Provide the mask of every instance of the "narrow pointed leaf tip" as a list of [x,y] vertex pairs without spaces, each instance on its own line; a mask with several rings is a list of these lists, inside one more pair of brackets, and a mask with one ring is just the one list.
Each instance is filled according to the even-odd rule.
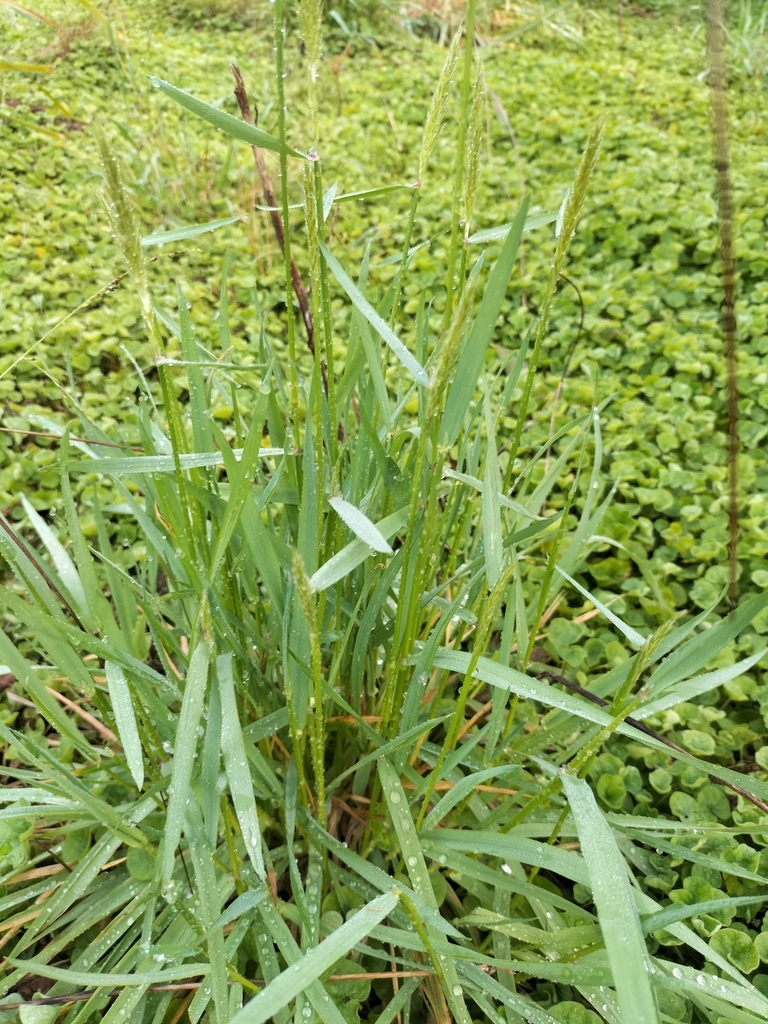
[[343,521],[353,532],[362,541],[378,552],[391,554],[393,549],[379,530],[364,513],[341,497],[333,497],[329,499],[329,503]]
[[560,567],[556,565],[556,570],[561,575],[586,598],[594,604],[596,608],[620,630],[630,643],[637,647],[642,647],[645,642],[645,638],[622,620]]
[[360,290],[349,277],[327,247],[320,241],[320,248],[327,265],[342,288],[358,311],[378,333],[418,384],[426,388],[431,387],[431,381],[426,371],[395,334],[386,322],[368,301]]
[[128,683],[123,671],[119,665],[105,661],[105,673],[117,729],[129,769],[138,789],[141,790],[144,780],[144,769],[142,745],[138,731],[132,699]]
[[185,109],[228,135],[253,146],[279,153],[283,151],[289,155],[302,159],[306,159],[305,155],[287,145],[284,148],[278,138],[235,117],[154,76],[150,76],[150,83]]
[[244,219],[244,215],[237,215],[231,217],[187,226],[165,231],[161,231],[142,237],[141,244],[145,247],[163,244],[169,242],[181,241],[190,238],[233,224]]

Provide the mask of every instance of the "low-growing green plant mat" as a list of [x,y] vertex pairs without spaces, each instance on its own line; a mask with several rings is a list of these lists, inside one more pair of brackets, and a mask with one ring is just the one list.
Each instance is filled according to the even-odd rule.
[[[309,76],[283,80],[281,61],[296,70],[296,36],[283,37],[277,0],[274,69],[266,12],[261,67],[270,69],[256,128],[241,120],[218,50],[191,92],[192,35],[181,52],[151,53],[157,23],[96,25],[87,45],[50,56],[77,78],[124,83],[114,103],[101,82],[101,144],[107,212],[79,213],[85,186],[57,181],[76,129],[11,103],[10,138],[38,134],[62,205],[76,211],[61,253],[94,244],[52,274],[43,239],[27,228],[8,243],[41,261],[10,293],[5,382],[9,508],[0,521],[0,551],[12,575],[2,590],[4,793],[0,819],[0,1016],[21,1021],[345,1021],[574,1022],[757,1021],[768,1019],[768,946],[762,926],[768,876],[768,729],[760,714],[768,600],[762,547],[759,369],[757,254],[743,271],[744,507],[742,601],[722,617],[725,517],[712,486],[725,482],[713,211],[706,187],[706,98],[690,25],[655,34],[639,17],[616,51],[615,21],[584,9],[567,35],[528,34],[525,47],[345,54],[316,81],[321,12],[308,0],[298,18]],[[290,188],[275,194],[312,307],[311,348],[272,226],[252,212],[253,143],[273,156]],[[688,106],[654,127],[635,116],[645,89],[667,111],[686,94]],[[762,101],[751,79],[734,85],[740,130]],[[642,64],[648,37],[684,68]],[[29,181],[32,143],[8,164]],[[401,103],[390,96],[395,62],[402,61]],[[558,69],[558,111],[542,98]],[[139,84],[137,52],[159,77]],[[617,89],[604,98],[605,55]],[[609,117],[601,160],[598,111]],[[486,113],[501,125],[483,142]]]

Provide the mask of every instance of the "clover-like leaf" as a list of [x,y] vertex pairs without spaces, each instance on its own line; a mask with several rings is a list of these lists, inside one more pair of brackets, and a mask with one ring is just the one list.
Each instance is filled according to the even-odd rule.
[[746,974],[752,972],[758,967],[760,960],[758,950],[750,936],[734,928],[723,928],[716,932],[709,941],[710,948],[725,958],[739,970]]

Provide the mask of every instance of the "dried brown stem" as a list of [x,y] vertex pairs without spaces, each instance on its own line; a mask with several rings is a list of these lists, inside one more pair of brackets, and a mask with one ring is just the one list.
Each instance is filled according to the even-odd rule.
[[60,601],[81,631],[87,632],[78,615],[53,581],[44,563],[39,560],[36,553],[25,544],[21,540],[11,528],[4,515],[0,513],[0,526],[16,548],[30,560],[45,581],[51,591]]
[[[116,448],[123,450],[129,450],[143,452],[143,448],[120,443],[103,441],[80,437],[70,435],[69,441]],[[48,438],[62,440],[62,435],[51,432],[37,431],[24,428],[13,428],[0,426],[0,432],[17,434],[21,434],[32,437]]]
[[[383,972],[371,972],[356,974],[335,974],[326,979],[331,982],[389,979],[395,984],[401,979],[418,978],[430,978],[434,976],[434,972],[426,970],[407,970],[401,971],[394,970]],[[2,1003],[3,1010],[17,1009],[29,1005],[65,1005],[71,1002],[88,1001],[98,990],[91,990],[61,995],[44,997],[39,999]],[[148,986],[146,992],[193,992],[202,986],[203,981],[191,981]],[[252,983],[256,985],[267,985],[265,979],[253,979]],[[119,996],[123,989],[114,989],[108,995]],[[488,967],[482,966],[481,969],[488,971]]]
[[[264,205],[268,207],[273,229],[281,251],[285,253],[285,237],[283,221],[277,203],[270,176],[262,150],[258,147],[251,146],[264,199]],[[293,288],[299,305],[307,334],[308,347],[314,356],[314,328],[307,291],[295,260],[291,257],[291,275]],[[230,63],[230,69],[235,81],[234,93],[243,119],[246,123],[255,126],[255,120],[251,110],[247,93],[239,67],[234,63]]]
[[738,457],[740,448],[737,373],[738,366],[737,327],[735,312],[735,269],[733,253],[733,210],[730,168],[727,93],[726,45],[725,13],[723,0],[708,0],[708,44],[712,106],[712,120],[715,161],[722,290],[722,325],[726,346],[729,483],[729,604],[731,611],[736,607],[738,596],[738,543],[739,537],[738,508]]

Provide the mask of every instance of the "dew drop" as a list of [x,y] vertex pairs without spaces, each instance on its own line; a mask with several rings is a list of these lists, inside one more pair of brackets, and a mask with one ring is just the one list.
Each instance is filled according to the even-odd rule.
[[414,856],[410,856],[412,857],[409,857],[407,862],[410,867],[414,867],[417,865],[418,861],[416,857]]
[[400,804],[401,800],[400,794],[396,791],[393,790],[390,794],[390,801],[394,804]]

